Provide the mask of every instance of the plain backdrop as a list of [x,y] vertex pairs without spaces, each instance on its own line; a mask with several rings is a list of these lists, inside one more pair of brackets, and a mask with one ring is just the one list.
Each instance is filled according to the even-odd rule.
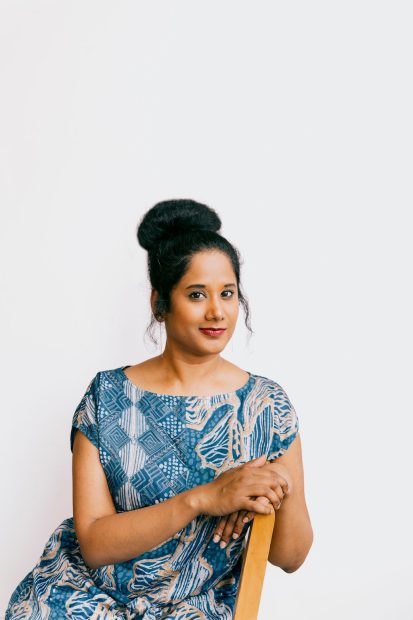
[[138,221],[155,202],[169,198],[194,198],[215,208],[223,220],[222,233],[239,248],[243,259],[241,279],[250,304],[254,336],[249,340],[241,308],[236,333],[222,355],[247,370],[272,378],[283,386],[296,409],[301,426],[307,504],[314,530],[314,543],[303,566],[292,575],[268,564],[259,620],[404,620],[413,619],[411,506],[412,368],[412,143],[412,3],[388,1],[243,2],[13,1],[0,4],[1,404],[1,611],[20,580],[33,568],[53,530],[72,513],[70,432],[73,413],[90,380],[98,371],[136,363],[161,352],[144,335],[150,318],[146,255],[135,240]]

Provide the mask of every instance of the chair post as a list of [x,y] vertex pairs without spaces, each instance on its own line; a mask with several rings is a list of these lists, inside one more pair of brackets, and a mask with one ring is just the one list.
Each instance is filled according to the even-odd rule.
[[269,515],[255,514],[249,533],[246,547],[244,551],[240,579],[235,605],[233,620],[257,620],[262,590],[275,521],[275,510]]

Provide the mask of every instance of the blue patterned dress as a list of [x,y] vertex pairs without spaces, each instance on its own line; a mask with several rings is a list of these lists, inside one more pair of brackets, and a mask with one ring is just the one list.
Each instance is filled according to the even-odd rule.
[[[98,372],[91,381],[73,416],[70,444],[72,450],[76,429],[80,429],[97,448],[117,512],[129,511],[161,502],[187,489],[209,482],[224,471],[264,454],[272,460],[286,451],[299,430],[297,415],[284,389],[272,379],[250,373],[247,383],[236,391],[207,397],[163,395],[136,387],[124,373],[126,366]],[[41,619],[60,620],[68,617],[81,620],[131,619],[232,620],[248,524],[238,539],[231,539],[224,550],[212,540],[219,517],[200,515],[163,543],[131,560],[90,569],[83,561],[74,527],[73,517],[66,518],[52,533],[36,566],[21,581],[11,596],[5,616],[6,620]]]

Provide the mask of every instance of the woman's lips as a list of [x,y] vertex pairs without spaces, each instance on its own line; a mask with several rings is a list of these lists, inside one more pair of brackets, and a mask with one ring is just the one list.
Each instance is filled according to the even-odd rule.
[[200,331],[206,335],[210,336],[217,337],[221,335],[225,332],[226,328],[220,329],[205,328],[200,328]]

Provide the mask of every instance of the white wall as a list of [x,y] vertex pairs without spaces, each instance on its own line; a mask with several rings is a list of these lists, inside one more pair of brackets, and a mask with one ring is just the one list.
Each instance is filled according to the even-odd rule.
[[1,327],[2,431],[2,568],[0,609],[4,609],[13,589],[37,561],[50,534],[65,517],[72,516],[70,430],[72,415],[89,381],[97,371],[134,363],[158,353],[143,336],[150,317],[145,255],[134,235],[139,217],[158,200],[188,196],[214,206],[224,221],[223,233],[240,248],[244,261],[242,281],[251,305],[254,336],[248,346],[242,311],[236,336],[223,355],[244,368],[274,378],[286,389],[300,417],[307,500],[316,539],[305,563],[294,575],[268,565],[260,618],[291,620],[406,620],[413,617],[413,597],[410,585],[412,548],[410,492],[412,419],[412,337],[411,268],[412,154],[411,5],[407,2],[197,2],[15,1],[0,4]]

